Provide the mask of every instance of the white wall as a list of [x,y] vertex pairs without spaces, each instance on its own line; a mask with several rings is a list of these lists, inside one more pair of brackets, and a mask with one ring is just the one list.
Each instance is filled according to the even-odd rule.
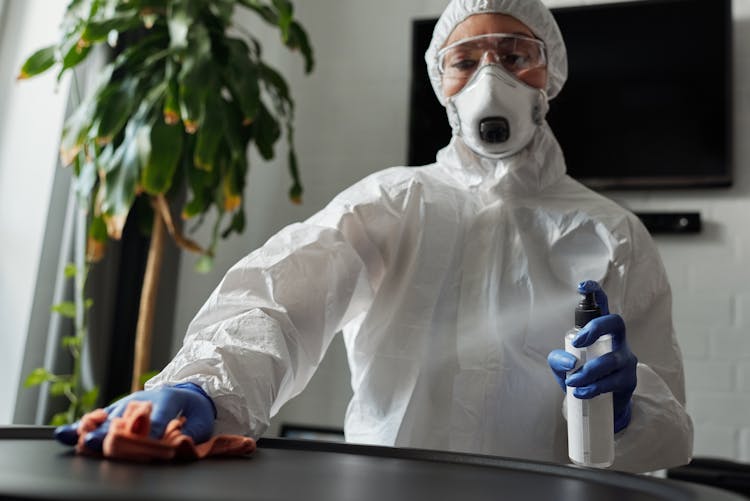
[[[750,461],[750,225],[747,220],[750,215],[750,65],[750,0],[733,0],[735,23],[734,58],[735,67],[734,84],[734,165],[735,185],[729,190],[626,194],[616,197],[622,204],[640,209],[699,210],[704,218],[705,230],[700,235],[684,238],[659,236],[656,240],[664,260],[673,286],[675,323],[685,360],[687,387],[688,409],[695,422],[695,454],[720,456]],[[710,72],[696,76],[710,78]]]
[[[672,283],[675,325],[685,362],[688,410],[695,423],[695,438],[694,451],[696,455],[726,457],[750,462],[750,225],[747,220],[750,215],[750,139],[748,131],[750,123],[750,0],[733,0],[735,24],[734,45],[734,184],[731,189],[655,192],[612,193],[611,197],[632,210],[701,211],[705,230],[697,235],[655,237]],[[711,78],[710,72],[698,74],[695,78]]]
[[[275,47],[275,34],[264,38],[267,54],[288,77],[297,103],[297,148],[306,189],[304,206],[294,207],[283,199],[289,181],[283,161],[268,164],[255,161],[247,194],[250,201],[248,228],[243,236],[233,236],[219,246],[217,266],[213,273],[200,277],[192,271],[193,258],[184,258],[179,281],[174,338],[179,343],[190,319],[230,265],[256,247],[285,224],[305,217],[322,207],[337,192],[372,171],[406,162],[411,22],[414,18],[436,17],[447,2],[443,0],[404,1],[400,0],[319,0],[315,2],[295,2],[298,16],[309,32],[318,62],[313,76],[303,77],[299,58]],[[735,57],[735,185],[732,189],[659,192],[611,193],[613,199],[634,210],[701,211],[706,229],[699,235],[656,238],[673,284],[676,327],[685,358],[688,389],[688,408],[696,423],[695,453],[750,460],[750,223],[750,176],[747,172],[750,150],[747,132],[750,121],[750,0],[734,0],[736,24]],[[274,423],[288,421],[340,427],[350,390],[341,339],[335,343],[307,391],[284,407]],[[547,0],[550,6],[596,3],[571,0]],[[711,78],[710,71],[696,77]]]
[[62,0],[11,0],[5,2],[0,23],[0,212],[0,343],[0,424],[9,423],[12,418],[23,358],[48,209],[68,86],[67,78],[58,86],[52,74],[17,83],[15,78],[25,58],[38,48],[55,42],[60,21],[67,2]]

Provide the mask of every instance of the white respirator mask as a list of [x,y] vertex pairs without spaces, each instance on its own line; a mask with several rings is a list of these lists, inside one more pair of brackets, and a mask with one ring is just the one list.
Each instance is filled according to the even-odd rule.
[[477,71],[459,92],[449,98],[446,105],[449,119],[454,135],[461,137],[468,147],[481,156],[500,159],[516,154],[529,144],[537,129],[543,122],[548,109],[547,93],[542,89],[532,87],[519,80],[498,64],[486,64]]

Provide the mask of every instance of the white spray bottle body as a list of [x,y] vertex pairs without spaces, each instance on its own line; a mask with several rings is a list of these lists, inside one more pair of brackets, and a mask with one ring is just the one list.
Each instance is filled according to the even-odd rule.
[[[610,467],[614,460],[614,426],[612,393],[604,393],[590,399],[579,399],[573,395],[574,387],[567,386],[566,407],[568,438],[568,451],[569,457],[573,463],[583,466],[602,468]],[[612,351],[612,342],[610,334],[601,337],[589,347],[579,348],[573,347],[572,342],[580,329],[573,329],[565,335],[565,350],[575,356],[579,361],[571,374],[588,361]]]
[[[602,468],[610,467],[614,461],[614,426],[612,393],[604,393],[589,399],[579,399],[573,395],[575,387],[566,386],[566,409],[569,457],[573,463],[583,466]],[[577,363],[568,375],[575,373],[587,362],[612,351],[612,336],[607,334],[600,337],[589,346],[578,348],[573,346],[572,341],[586,324],[603,314],[597,303],[593,292],[588,292],[583,294],[575,310],[575,327],[565,334],[565,350],[576,357]]]

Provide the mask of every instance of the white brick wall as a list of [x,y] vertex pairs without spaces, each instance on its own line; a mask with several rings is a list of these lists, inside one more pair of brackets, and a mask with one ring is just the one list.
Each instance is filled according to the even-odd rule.
[[738,449],[737,438],[738,431],[733,427],[708,425],[696,425],[696,432],[694,448],[701,451],[701,456],[709,456],[725,458],[727,457],[736,458]]
[[[745,292],[743,293],[739,293],[735,298],[735,304],[737,325],[750,325],[750,292]],[[750,253],[750,248],[747,248],[746,252]]]
[[[734,0],[734,71],[735,183],[731,189],[699,190],[670,193],[625,193],[616,195],[616,199],[632,209],[700,211],[704,221],[705,231],[698,235],[675,237],[655,237],[673,286],[675,325],[684,356],[687,387],[687,407],[695,422],[694,456],[716,456],[750,462],[750,174],[750,39],[750,0]],[[700,76],[710,78],[710,74]]]
[[719,393],[722,392],[733,392],[737,390],[738,386],[737,375],[737,364],[731,361],[693,361],[690,365],[690,370],[686,375],[686,383],[690,391],[697,392]]
[[737,370],[736,374],[737,388],[738,391],[746,394],[750,394],[750,360],[745,360],[737,363]]
[[729,391],[724,392],[712,390],[708,391],[696,390],[691,390],[692,397],[688,402],[688,408],[693,418],[696,427],[715,426],[721,426],[734,427],[738,430],[749,428],[747,425],[750,414],[750,395],[745,393],[739,394],[737,392]]

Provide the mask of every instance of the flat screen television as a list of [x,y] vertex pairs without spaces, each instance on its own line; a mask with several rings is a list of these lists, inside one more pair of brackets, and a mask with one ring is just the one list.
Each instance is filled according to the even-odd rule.
[[[595,189],[656,189],[730,186],[732,181],[731,131],[732,33],[731,0],[632,0],[552,9],[566,43],[569,62],[569,77],[561,93],[551,101],[547,119],[563,149],[569,175]],[[436,152],[448,143],[451,134],[444,109],[434,96],[424,64],[424,54],[429,44],[436,19],[426,19],[413,22],[413,52],[408,161],[411,166],[434,162]]]

